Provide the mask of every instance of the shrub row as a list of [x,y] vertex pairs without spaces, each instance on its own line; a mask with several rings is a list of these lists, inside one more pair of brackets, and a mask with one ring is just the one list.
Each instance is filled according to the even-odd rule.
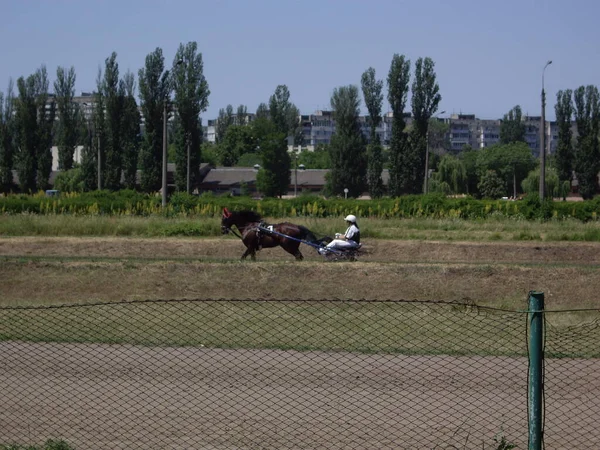
[[600,197],[590,201],[574,202],[546,201],[542,203],[535,197],[517,201],[495,200],[479,200],[471,198],[448,198],[440,194],[418,195],[370,200],[325,199],[318,196],[305,195],[290,199],[270,199],[256,200],[246,197],[217,196],[206,194],[198,197],[180,193],[172,195],[166,210],[162,210],[160,197],[129,191],[114,192],[97,191],[83,194],[64,194],[59,197],[46,197],[43,193],[32,195],[10,195],[0,198],[0,212],[7,214],[29,213],[40,214],[107,215],[132,215],[141,216],[158,215],[212,217],[219,216],[225,206],[230,210],[252,209],[267,217],[337,217],[351,213],[361,217],[388,218],[436,218],[483,219],[496,215],[528,220],[573,218],[583,221],[596,221],[600,210]]

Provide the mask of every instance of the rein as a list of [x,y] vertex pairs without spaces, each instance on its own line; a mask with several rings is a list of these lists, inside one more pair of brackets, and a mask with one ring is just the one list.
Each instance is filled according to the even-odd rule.
[[242,236],[236,232],[233,228],[229,227],[228,230],[237,237],[242,240],[243,240]]

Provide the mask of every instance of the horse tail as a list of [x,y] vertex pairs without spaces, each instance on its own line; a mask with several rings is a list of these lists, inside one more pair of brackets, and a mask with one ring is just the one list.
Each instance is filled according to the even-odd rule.
[[305,227],[299,224],[298,228],[300,229],[301,233],[301,239],[303,239],[309,242],[314,243],[318,241],[318,239],[314,233],[312,231]]

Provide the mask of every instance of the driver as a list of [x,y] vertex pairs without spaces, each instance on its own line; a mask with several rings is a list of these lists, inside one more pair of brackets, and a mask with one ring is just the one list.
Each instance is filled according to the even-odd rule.
[[[360,244],[360,231],[358,226],[356,217],[353,215],[347,215],[344,220],[348,223],[348,228],[344,234],[336,233],[335,238],[325,247],[331,249],[338,249],[342,250],[359,248]],[[322,248],[318,250],[323,256],[328,251]]]

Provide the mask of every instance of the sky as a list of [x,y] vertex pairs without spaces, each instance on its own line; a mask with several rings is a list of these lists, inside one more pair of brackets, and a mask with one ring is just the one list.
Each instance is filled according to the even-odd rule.
[[[99,68],[114,50],[122,74],[129,70],[137,74],[147,54],[160,46],[170,67],[179,43],[196,41],[204,62],[204,72],[211,92],[207,111],[202,114],[203,120],[215,118],[220,108],[245,104],[252,113],[261,102],[267,102],[279,83],[287,85],[293,101],[303,114],[329,108],[333,88],[351,84],[360,86],[361,74],[370,67],[375,68],[378,79],[386,80],[393,54],[404,54],[411,62],[411,74],[417,57],[433,58],[442,99],[438,110],[444,118],[453,113],[473,114],[484,119],[500,118],[514,106],[519,104],[526,115],[541,115],[542,72],[547,96],[546,118],[553,120],[556,91],[600,82],[600,2],[596,0],[371,0],[19,0],[0,0],[2,23],[0,30],[0,90],[5,91],[10,78],[27,77],[44,63],[53,83],[57,66],[76,67],[76,94],[93,91]],[[385,98],[382,112],[390,110]],[[543,71],[548,59],[554,62]]]

